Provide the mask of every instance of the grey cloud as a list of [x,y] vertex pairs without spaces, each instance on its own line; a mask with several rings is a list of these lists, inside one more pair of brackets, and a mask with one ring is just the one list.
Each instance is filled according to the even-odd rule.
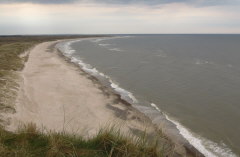
[[194,1],[193,1],[195,5],[204,6],[210,6],[225,5],[238,5],[240,4],[240,0],[202,0],[200,1],[196,0]]
[[31,3],[46,4],[58,4],[71,3],[77,0],[0,0],[0,3],[27,3],[25,2]]
[[44,4],[65,4],[77,2],[93,2],[103,4],[123,4],[121,5],[128,4],[136,4],[151,5],[155,5],[173,3],[185,3],[190,5],[201,6],[206,6],[225,5],[233,5],[240,4],[240,0],[233,0],[229,1],[225,0],[0,0],[0,3],[21,3],[26,2]]

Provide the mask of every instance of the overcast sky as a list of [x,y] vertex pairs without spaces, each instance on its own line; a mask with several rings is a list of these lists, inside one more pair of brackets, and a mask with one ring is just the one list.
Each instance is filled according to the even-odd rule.
[[27,34],[112,34],[155,33],[236,33],[240,33],[240,0],[0,0],[0,35]]

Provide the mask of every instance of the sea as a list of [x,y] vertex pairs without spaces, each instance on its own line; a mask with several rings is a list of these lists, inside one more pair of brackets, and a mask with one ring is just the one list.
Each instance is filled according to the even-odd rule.
[[[79,65],[83,70],[99,79],[103,84],[112,88],[124,99],[151,118],[151,113],[156,115],[156,112],[174,125],[180,134],[192,145],[207,157],[236,157],[240,156],[240,35],[226,34],[159,34],[157,35],[118,35],[110,37],[79,39],[60,43],[57,46],[65,56],[70,58],[72,62]],[[154,117],[153,122],[163,119]]]

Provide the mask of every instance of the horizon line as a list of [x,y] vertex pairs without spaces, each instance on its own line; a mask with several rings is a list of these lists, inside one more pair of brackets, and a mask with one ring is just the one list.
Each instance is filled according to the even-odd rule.
[[102,34],[98,33],[94,34],[71,34],[73,33],[69,34],[65,33],[61,34],[54,33],[52,34],[46,34],[42,33],[44,34],[0,34],[0,37],[9,36],[57,36],[61,35],[65,36],[67,35],[76,36],[81,35],[85,36],[100,35],[240,35],[240,33],[110,33]]

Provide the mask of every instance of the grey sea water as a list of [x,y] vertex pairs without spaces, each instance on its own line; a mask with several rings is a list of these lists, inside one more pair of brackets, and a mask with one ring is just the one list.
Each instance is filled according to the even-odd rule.
[[79,63],[88,71],[109,77],[113,82],[112,87],[127,95],[134,102],[146,106],[155,105],[156,109],[160,110],[173,120],[176,124],[182,135],[186,138],[207,156],[240,156],[240,35],[135,35],[133,36],[124,36],[112,38],[89,39],[81,40],[70,43],[64,44],[68,46],[68,56],[71,57],[73,62]]

